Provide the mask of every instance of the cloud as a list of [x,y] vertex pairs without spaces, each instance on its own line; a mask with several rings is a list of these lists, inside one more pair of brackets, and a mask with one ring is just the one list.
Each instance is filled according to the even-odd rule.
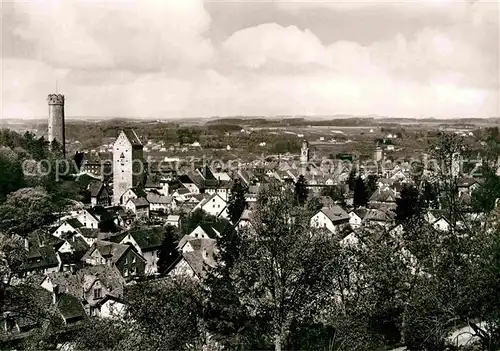
[[[152,118],[241,115],[313,114],[326,115],[341,113],[418,117],[432,116],[451,117],[498,115],[498,20],[488,11],[496,8],[480,3],[462,3],[462,10],[452,10],[456,20],[439,27],[426,26],[411,34],[396,33],[365,44],[347,40],[322,40],[306,25],[262,23],[227,34],[221,43],[212,42],[210,35],[212,20],[201,2],[156,1],[152,2],[19,2],[9,5],[8,28],[1,36],[9,50],[3,58],[2,83],[2,116],[11,117],[45,116],[47,111],[46,94],[53,92],[56,79],[67,98],[67,116],[115,116]],[[417,6],[404,0],[393,4],[344,2],[350,11],[362,11],[367,8],[380,9],[392,6],[403,12],[404,6]],[[426,11],[444,11],[453,7],[452,3],[436,4],[422,3],[418,14],[406,12],[406,16],[425,16]],[[340,2],[300,2],[296,6],[323,6],[324,10],[339,11]],[[334,32],[341,23],[331,23]],[[296,16],[309,16],[297,11]],[[385,23],[370,23],[381,26]]]
[[330,63],[326,49],[315,35],[307,29],[303,31],[294,26],[283,27],[275,23],[268,23],[238,31],[229,37],[223,44],[224,54],[229,56],[233,64],[242,66],[246,68],[253,68],[258,69],[268,65],[272,66],[281,65],[293,66],[314,65],[328,66]]
[[72,68],[120,68],[140,71],[161,70],[170,65],[187,64],[198,65],[209,61],[214,53],[211,41],[203,36],[210,24],[210,17],[204,8],[202,2],[188,0],[181,2],[164,1],[144,2],[59,2],[54,1],[40,2],[15,2],[15,11],[20,20],[13,34],[19,39],[32,45],[35,58],[56,66]]

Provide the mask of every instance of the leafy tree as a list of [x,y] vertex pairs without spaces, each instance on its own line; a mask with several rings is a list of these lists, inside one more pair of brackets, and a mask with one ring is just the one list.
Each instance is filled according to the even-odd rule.
[[436,209],[439,205],[438,200],[438,195],[436,191],[435,186],[425,179],[422,184],[422,187],[420,199],[422,206],[428,209],[432,208]]
[[366,182],[366,186],[368,197],[369,197],[377,190],[378,186],[377,184],[378,180],[378,176],[373,174],[371,174],[367,176]]
[[331,246],[332,242],[327,236],[310,230],[307,216],[301,215],[293,205],[294,192],[288,190],[283,192],[279,184],[273,184],[259,196],[254,220],[248,232],[241,232],[241,244],[239,248],[238,260],[229,269],[228,284],[233,286],[237,302],[232,307],[238,312],[225,318],[232,320],[232,315],[236,319],[242,315],[246,318],[250,318],[251,323],[242,323],[239,334],[247,335],[248,328],[257,329],[268,343],[273,343],[276,350],[281,350],[285,345],[292,323],[317,314],[323,295],[330,289],[331,277],[325,268],[330,265],[335,256],[334,251]]
[[354,191],[355,189],[357,177],[357,173],[355,168],[353,167],[350,172],[348,178],[347,182],[350,191]]
[[498,198],[500,198],[500,177],[496,175],[494,171],[490,169],[486,169],[484,173],[484,181],[479,188],[475,190],[472,194],[472,208],[477,212],[483,212],[489,214],[495,207],[495,203]]
[[321,209],[323,206],[323,204],[318,197],[311,197],[306,203],[306,208],[310,213],[314,213]]
[[125,299],[128,304],[126,320],[134,321],[127,329],[128,337],[118,345],[117,349],[141,350],[162,349],[177,350],[200,349],[202,345],[206,344],[206,339],[202,322],[202,298],[201,289],[197,282],[188,278],[176,277],[153,281],[132,286],[125,293]]
[[365,183],[361,177],[361,176],[356,177],[356,181],[354,189],[353,202],[353,206],[356,208],[363,206],[367,206],[369,198]]
[[3,202],[8,194],[23,187],[25,183],[24,175],[21,163],[18,157],[14,151],[10,150],[0,150],[0,167],[2,174],[0,178],[0,203]]
[[307,200],[308,196],[307,182],[304,176],[300,175],[296,183],[295,184],[295,203],[296,203],[301,206],[305,204]]
[[175,227],[168,225],[165,231],[165,235],[159,250],[159,259],[157,264],[158,266],[158,273],[164,274],[169,267],[178,259],[179,253],[176,248],[176,244],[177,238],[176,231]]
[[204,222],[216,222],[219,220],[215,217],[205,212],[201,209],[196,209],[188,214],[187,216],[182,219],[181,224],[182,234],[186,235],[191,233],[199,225]]
[[327,186],[322,189],[321,193],[323,196],[327,196],[331,198],[335,203],[338,203],[345,207],[345,203],[344,188],[341,186]]
[[421,201],[418,190],[412,185],[405,184],[402,189],[399,197],[396,201],[396,217],[395,219],[397,224],[403,224],[408,223],[408,220],[413,219],[419,219],[423,216]]
[[230,194],[228,201],[228,209],[229,219],[232,223],[236,223],[240,218],[247,205],[245,196],[246,192],[246,188],[237,177],[232,186]]
[[8,195],[6,200],[0,207],[0,230],[4,230],[7,233],[17,234],[25,237],[30,233],[51,223],[55,220],[55,208],[51,196],[41,187],[35,188],[26,188],[20,189]]

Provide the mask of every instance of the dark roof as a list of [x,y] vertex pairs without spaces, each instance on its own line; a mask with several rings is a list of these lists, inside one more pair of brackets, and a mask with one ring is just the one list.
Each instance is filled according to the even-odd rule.
[[89,190],[91,197],[97,197],[101,191],[101,190],[104,186],[104,184],[100,181],[92,181],[89,185]]
[[200,226],[210,238],[214,239],[218,237],[218,236],[217,232],[222,233],[225,227],[226,226],[222,223],[216,222],[204,222],[200,224]]
[[58,267],[59,263],[56,252],[52,246],[33,246],[29,248],[28,257],[28,261],[25,267],[25,270],[32,270],[42,268],[47,268]]
[[97,240],[94,244],[85,254],[82,258],[82,260],[88,259],[92,253],[96,250],[98,250],[102,257],[111,259],[112,262],[115,263],[121,258],[130,247],[129,245],[124,245],[113,242],[107,241]]
[[113,220],[114,216],[107,210],[102,206],[95,206],[95,207],[88,209],[88,212],[102,222],[102,221]]
[[149,205],[149,203],[147,199],[143,197],[138,197],[140,198],[136,198],[129,200],[137,207],[148,207]]
[[165,236],[165,227],[161,226],[155,226],[157,227],[143,228],[135,228],[121,234],[120,236],[124,235],[123,236],[120,241],[129,233],[143,251],[149,251],[160,247]]
[[124,129],[123,132],[132,145],[133,146],[142,146],[142,143],[139,138],[135,131],[132,129]]
[[125,284],[125,280],[115,266],[102,265],[84,267],[75,273],[65,272],[59,272],[49,273],[46,279],[49,279],[52,284],[59,286],[59,291],[62,293],[66,293],[80,299],[83,298],[83,292],[88,290],[93,282],[98,279],[105,285],[107,289],[115,295],[120,296],[123,292],[123,287]]
[[[182,255],[184,259],[188,264],[196,275],[200,278],[206,277],[207,273],[206,269],[209,267],[215,267],[215,263],[211,257],[204,259],[203,255],[201,250],[195,250],[197,251],[187,252],[183,253]],[[195,239],[198,240],[204,240],[202,239]]]
[[100,235],[100,230],[98,229],[92,229],[84,227],[83,227],[79,229],[79,231],[84,237],[89,238],[98,238]]
[[76,218],[71,218],[66,220],[66,222],[74,228],[77,229],[83,227],[83,224]]
[[86,315],[85,311],[79,299],[69,294],[63,293],[59,297],[57,301],[57,307],[59,311],[63,317],[66,321],[70,320],[75,321],[85,319]]

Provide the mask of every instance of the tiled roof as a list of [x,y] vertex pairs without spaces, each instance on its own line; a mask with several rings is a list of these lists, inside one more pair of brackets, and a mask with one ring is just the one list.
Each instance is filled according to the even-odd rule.
[[81,302],[81,300],[69,294],[64,293],[59,296],[57,303],[57,307],[59,311],[63,317],[66,321],[70,320],[80,320],[85,318],[86,314]]
[[123,132],[132,145],[133,146],[142,146],[142,141],[141,143],[140,139],[136,133],[133,129],[124,129]]
[[129,200],[137,207],[145,207],[149,206],[149,203],[147,199],[143,197],[138,197],[140,198],[136,198]]
[[172,202],[172,198],[171,196],[167,196],[152,194],[151,193],[147,195],[147,198],[146,198],[149,203],[158,204],[169,204]]
[[157,227],[141,228],[135,228],[128,231],[122,234],[131,235],[132,237],[143,251],[147,251],[159,248],[160,247],[165,236],[165,227],[161,226],[155,226]]
[[83,224],[76,218],[72,218],[65,221],[74,228],[77,229],[83,227]]
[[320,211],[324,213],[332,222],[343,221],[349,220],[349,216],[346,211],[341,208],[341,207],[337,205],[334,205],[330,207],[323,207]]
[[32,270],[36,269],[45,268],[58,267],[59,263],[56,252],[52,246],[31,246],[28,255],[28,261],[25,266],[25,270]]
[[105,185],[100,181],[92,181],[89,185],[89,190],[91,197],[97,197],[99,194],[101,190],[101,188]]
[[129,245],[124,245],[109,241],[97,240],[94,244],[85,254],[82,258],[82,260],[88,259],[92,253],[97,249],[102,256],[102,257],[111,259],[111,262],[116,263],[130,247]]
[[215,267],[215,262],[209,254],[208,258],[204,259],[202,251],[198,251],[186,252],[182,254],[184,259],[188,264],[196,275],[201,278],[206,277],[207,273],[206,269],[209,267]]

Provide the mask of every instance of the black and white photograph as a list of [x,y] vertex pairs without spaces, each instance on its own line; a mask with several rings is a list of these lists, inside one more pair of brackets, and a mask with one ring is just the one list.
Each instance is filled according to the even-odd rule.
[[0,350],[138,351],[499,351],[500,346],[500,1],[491,0],[0,0]]

